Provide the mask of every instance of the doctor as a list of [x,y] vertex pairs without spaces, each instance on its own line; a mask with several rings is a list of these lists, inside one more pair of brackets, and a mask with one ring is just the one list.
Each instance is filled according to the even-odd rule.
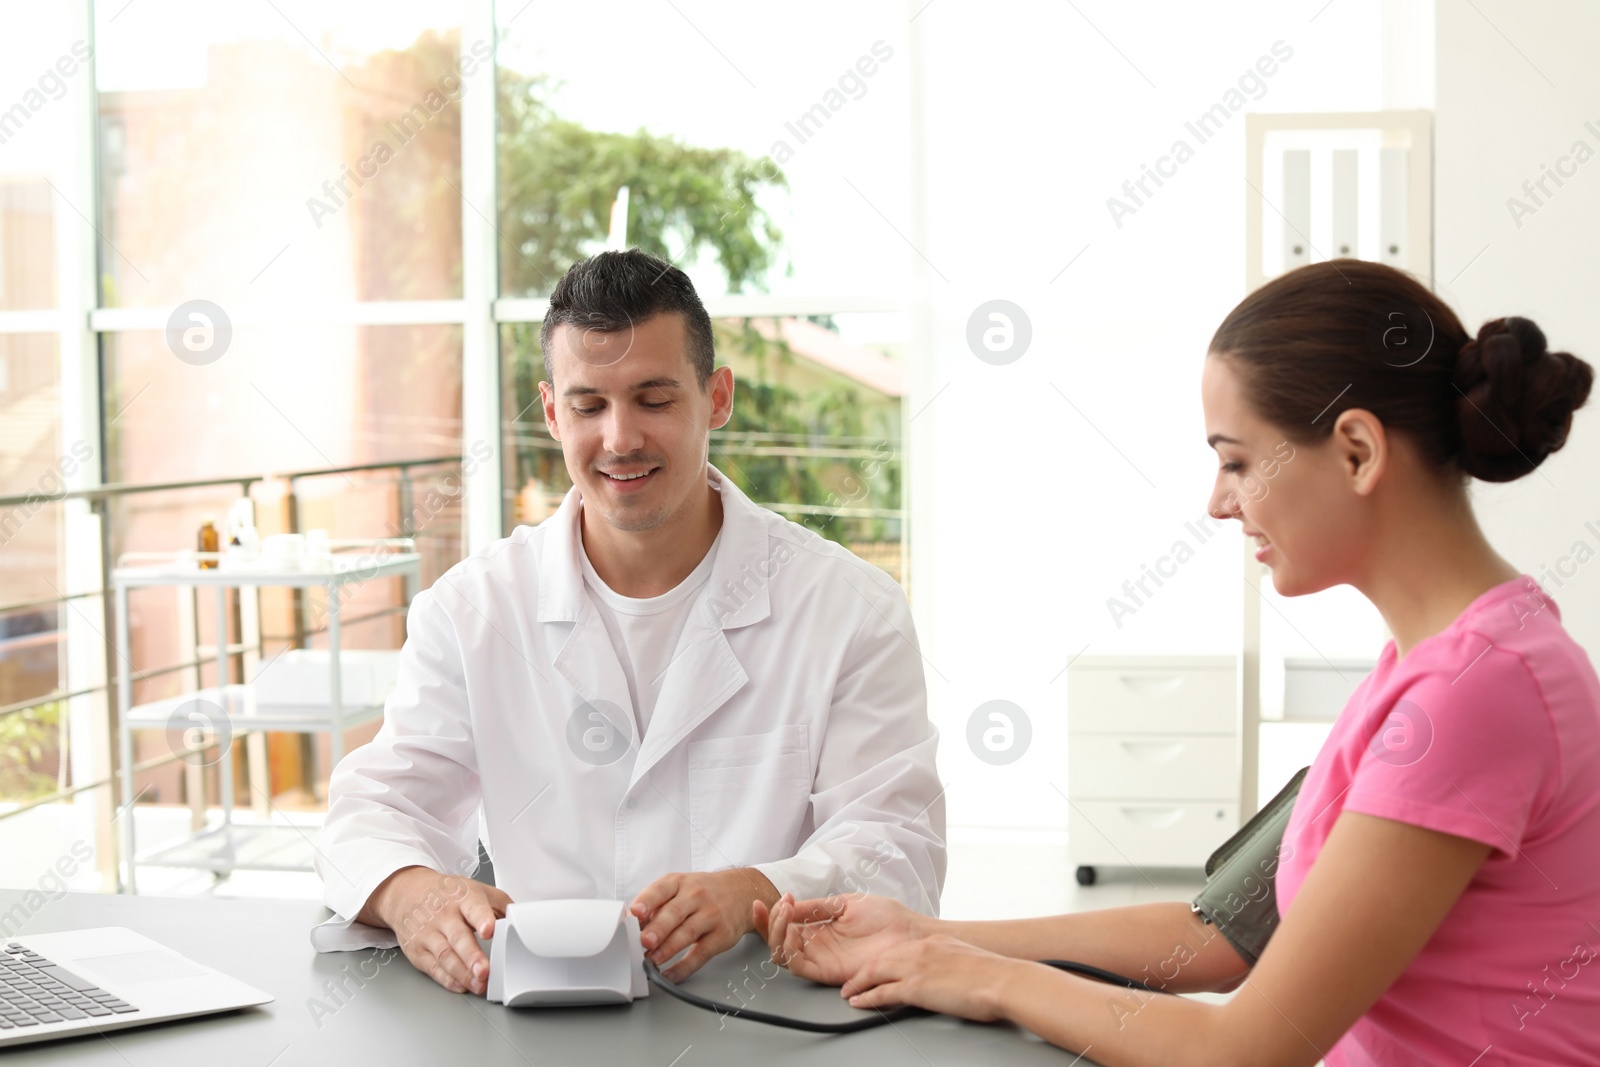
[[[324,948],[397,941],[413,964],[451,991],[484,993],[489,963],[479,946],[511,900],[554,898],[630,899],[648,956],[679,981],[751,930],[752,903],[851,891],[888,895],[925,914],[936,914],[945,868],[943,804],[918,646],[903,591],[881,571],[814,533],[757,506],[708,462],[709,432],[729,422],[735,392],[731,370],[715,367],[711,322],[687,275],[657,258],[633,250],[603,253],[574,265],[556,287],[540,334],[547,380],[539,384],[548,430],[560,442],[573,487],[554,516],[537,527],[524,526],[454,566],[411,604],[398,682],[375,740],[344,758],[331,776],[329,813],[316,850],[327,904],[340,916],[315,939]],[[498,889],[469,880],[480,835],[493,859]]]

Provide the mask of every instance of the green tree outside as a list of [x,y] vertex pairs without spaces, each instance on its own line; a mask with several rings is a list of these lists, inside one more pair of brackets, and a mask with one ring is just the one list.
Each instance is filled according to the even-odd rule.
[[[733,149],[696,147],[640,130],[632,135],[592,130],[557,115],[548,102],[551,87],[545,79],[501,69],[499,89],[499,177],[503,292],[544,295],[572,262],[601,249],[609,230],[611,208],[621,186],[630,188],[627,229],[630,244],[672,261],[708,254],[721,267],[732,293],[759,287],[782,253],[782,232],[757,199],[762,190],[787,190],[787,181],[771,159],[757,160]],[[732,422],[712,437],[713,461],[753,499],[764,504],[898,509],[902,498],[898,432],[894,427],[867,425],[858,391],[844,386],[806,397],[773,381],[767,370],[774,362],[796,358],[786,343],[763,336],[750,320],[715,322],[718,351],[751,355],[761,372],[739,382]],[[516,446],[508,473],[510,485],[521,486],[531,477],[554,493],[570,487],[558,446],[545,431],[536,386],[542,375],[537,323],[503,326],[505,409]],[[899,539],[898,519],[843,519],[829,514],[796,512],[790,517],[841,543]],[[864,457],[804,456],[806,450],[853,442]]]
[[61,757],[61,703],[57,701],[0,717],[0,798],[12,801],[26,801],[50,794],[58,788],[57,771]]

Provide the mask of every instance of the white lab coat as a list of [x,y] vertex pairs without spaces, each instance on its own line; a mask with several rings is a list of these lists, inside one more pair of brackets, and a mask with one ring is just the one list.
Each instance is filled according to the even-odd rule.
[[581,498],[576,488],[546,523],[521,528],[451,568],[410,607],[397,684],[375,740],[345,756],[331,777],[328,815],[315,852],[327,904],[341,917],[353,916],[389,873],[415,863],[454,874],[473,871],[480,834],[494,863],[496,881],[513,899],[588,898],[628,900],[663,873],[755,866],[779,889],[801,897],[862,891],[894,897],[923,913],[936,914],[946,866],[942,790],[935,771],[936,731],[928,720],[921,658],[904,593],[889,577],[839,546],[756,505],[712,467],[707,478],[721,493],[724,524],[708,587],[686,625],[642,744],[633,738],[614,763],[580,757],[593,710],[610,705],[634,715],[625,675],[583,581],[579,563]]

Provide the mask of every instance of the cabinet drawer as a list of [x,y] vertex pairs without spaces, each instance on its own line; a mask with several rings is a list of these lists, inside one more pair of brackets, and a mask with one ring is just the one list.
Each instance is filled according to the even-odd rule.
[[1125,665],[1105,666],[1072,667],[1068,676],[1069,729],[1075,732],[1115,733],[1233,734],[1237,731],[1238,709],[1236,675],[1233,666],[1167,668],[1154,660],[1144,665],[1128,660]]
[[1068,861],[1076,865],[1203,867],[1206,858],[1238,828],[1238,805],[1234,802],[1198,802],[1178,803],[1074,800],[1069,814]]
[[1069,737],[1069,794],[1074,798],[1102,799],[1135,798],[1153,800],[1236,800],[1239,788],[1237,741],[1230,735],[1111,735],[1075,734]]

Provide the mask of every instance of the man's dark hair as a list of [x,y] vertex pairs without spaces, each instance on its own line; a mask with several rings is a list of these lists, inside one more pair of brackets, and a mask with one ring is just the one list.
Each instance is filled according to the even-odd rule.
[[655,256],[635,248],[624,251],[606,251],[573,264],[556,285],[539,334],[546,378],[553,382],[550,353],[551,337],[557,327],[563,325],[609,333],[624,331],[661,313],[681,313],[685,322],[689,351],[685,354],[694,367],[702,390],[714,369],[715,355],[711,320],[690,279],[682,270]]

